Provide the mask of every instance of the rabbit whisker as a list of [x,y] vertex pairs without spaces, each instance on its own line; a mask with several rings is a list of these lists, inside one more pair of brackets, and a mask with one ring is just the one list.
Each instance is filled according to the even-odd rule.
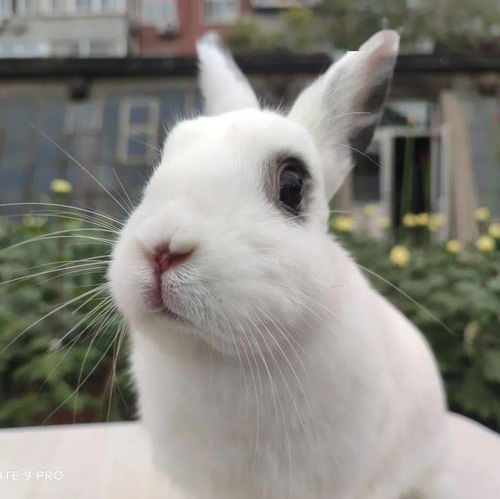
[[35,124],[31,123],[31,127],[38,133],[47,140],[66,156],[66,157],[72,161],[88,175],[91,179],[95,181],[98,186],[102,188],[104,192],[108,194],[116,203],[128,216],[130,213],[104,185],[103,183],[99,181],[96,177],[71,154],[64,148],[42,130],[38,127]]

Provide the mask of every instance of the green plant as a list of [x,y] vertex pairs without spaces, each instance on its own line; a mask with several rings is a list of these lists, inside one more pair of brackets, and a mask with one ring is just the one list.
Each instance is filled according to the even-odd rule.
[[132,399],[123,356],[123,348],[117,349],[123,339],[118,335],[121,325],[106,296],[103,275],[106,265],[110,234],[104,219],[87,220],[87,214],[80,210],[50,206],[44,209],[51,216],[26,215],[21,222],[0,222],[0,399],[0,427],[76,421],[118,420],[132,415]]
[[377,31],[388,28],[400,30],[402,34],[402,47],[412,50],[420,44],[453,51],[466,49],[473,50],[499,42],[498,27],[500,20],[500,3],[496,0],[342,0],[323,0],[314,8],[294,8],[281,16],[281,23],[270,34],[256,18],[245,18],[231,28],[227,37],[228,44],[237,52],[255,52],[283,50],[305,52],[325,47],[339,49],[352,50],[359,46]]
[[235,53],[258,52],[308,52],[313,51],[321,40],[316,29],[316,22],[312,10],[307,8],[292,8],[281,15],[281,28],[270,31],[264,29],[258,19],[251,17],[243,18],[230,29],[225,38],[226,43]]
[[[114,420],[129,418],[133,415],[133,398],[127,373],[122,336],[118,336],[121,326],[102,285],[112,237],[117,228],[116,221],[76,209],[52,206],[47,215],[57,215],[51,224],[41,215],[28,215],[20,222],[0,223],[0,422],[0,426],[17,426],[60,422]],[[407,229],[398,243],[389,232],[379,239],[370,238],[365,226],[375,215],[374,207],[367,205],[358,231],[355,221],[344,215],[332,219],[332,229],[343,244],[347,246],[373,285],[423,331],[436,354],[445,382],[451,408],[480,420],[500,431],[500,224],[489,224],[489,211],[483,208],[475,212],[483,235],[477,244],[464,245],[456,241],[440,242],[431,237],[418,237],[418,232],[431,231],[444,222],[441,215],[418,214],[407,217]],[[388,231],[387,221],[382,219],[384,230]]]

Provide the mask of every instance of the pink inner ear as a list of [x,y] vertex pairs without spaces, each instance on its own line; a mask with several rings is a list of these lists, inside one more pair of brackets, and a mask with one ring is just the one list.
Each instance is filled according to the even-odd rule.
[[[399,47],[399,35],[396,31],[388,30],[384,30],[377,33],[361,46],[360,51],[368,52],[368,56],[365,63],[366,73],[366,78],[363,86],[368,94],[384,93],[384,97],[391,79]],[[368,105],[368,111],[373,112],[377,106],[382,106],[383,100],[376,106],[372,105]]]
[[375,79],[377,78],[385,73],[391,72],[395,63],[399,47],[399,36],[397,32],[389,30],[385,30],[376,34],[361,46],[360,51],[369,52],[366,62],[366,64],[369,74],[373,71]]
[[374,52],[370,57],[374,56],[378,58],[381,54],[385,57],[393,55],[395,56],[398,50],[400,36],[395,30],[383,30],[375,34],[362,45],[359,50],[365,52]]

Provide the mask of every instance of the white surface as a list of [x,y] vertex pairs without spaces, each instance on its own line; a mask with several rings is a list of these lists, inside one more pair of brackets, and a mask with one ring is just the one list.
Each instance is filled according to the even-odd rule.
[[[138,423],[110,423],[104,424],[59,426],[55,427],[0,430],[0,497],[11,499],[111,499],[115,498],[126,499],[178,499],[182,497],[152,465],[147,442]],[[445,487],[439,499],[500,499],[500,439],[498,435],[467,419],[456,415],[450,415],[451,448],[446,464]]]
[[450,414],[449,418],[450,426],[450,449],[445,466],[445,474],[442,494],[438,499],[500,499],[500,435],[469,419],[455,414]]
[[[0,430],[0,498],[5,499],[114,499],[141,499],[178,498],[168,482],[152,465],[148,445],[141,428],[138,423],[109,423],[105,424],[73,425],[39,428]],[[7,471],[19,473],[7,476]],[[52,472],[52,476],[43,472]]]

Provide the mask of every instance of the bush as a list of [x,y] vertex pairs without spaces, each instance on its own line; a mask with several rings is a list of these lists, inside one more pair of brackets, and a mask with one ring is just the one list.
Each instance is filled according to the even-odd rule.
[[[53,222],[39,215],[28,215],[19,223],[0,223],[0,397],[0,427],[62,422],[130,419],[134,414],[132,393],[127,373],[123,346],[119,348],[121,323],[104,291],[93,296],[93,290],[105,282],[104,273],[116,225],[114,221],[97,216],[87,220],[87,214],[76,209],[53,208],[59,213]],[[487,223],[488,211],[478,211],[484,234],[476,244],[465,247],[457,241],[433,242],[433,232],[440,224],[438,216],[408,214],[403,219],[404,226],[397,243],[389,232],[387,220],[381,224],[387,232],[383,238],[369,238],[365,225],[356,230],[353,219],[343,216],[332,219],[332,230],[344,245],[348,247],[373,285],[423,331],[434,349],[445,381],[450,405],[453,410],[469,415],[500,431],[500,254],[499,249],[500,225]],[[364,224],[374,217],[373,209],[367,209]]]
[[[125,368],[123,348],[118,352],[120,321],[111,308],[105,293],[92,291],[104,283],[103,274],[109,246],[98,238],[109,239],[109,233],[82,221],[82,212],[70,209],[70,213],[50,224],[44,216],[25,215],[22,223],[0,223],[0,398],[0,426],[6,427],[47,423],[85,422],[123,419],[132,416],[131,394]],[[52,232],[60,232],[57,237],[46,236]],[[24,243],[7,250],[10,245]]]
[[225,37],[225,41],[232,51],[239,54],[248,53],[285,53],[292,52],[305,53],[313,51],[321,47],[321,39],[316,30],[312,11],[307,8],[295,7],[281,15],[282,26],[278,29],[272,30],[266,30],[256,18],[250,17],[243,18],[230,28]]

